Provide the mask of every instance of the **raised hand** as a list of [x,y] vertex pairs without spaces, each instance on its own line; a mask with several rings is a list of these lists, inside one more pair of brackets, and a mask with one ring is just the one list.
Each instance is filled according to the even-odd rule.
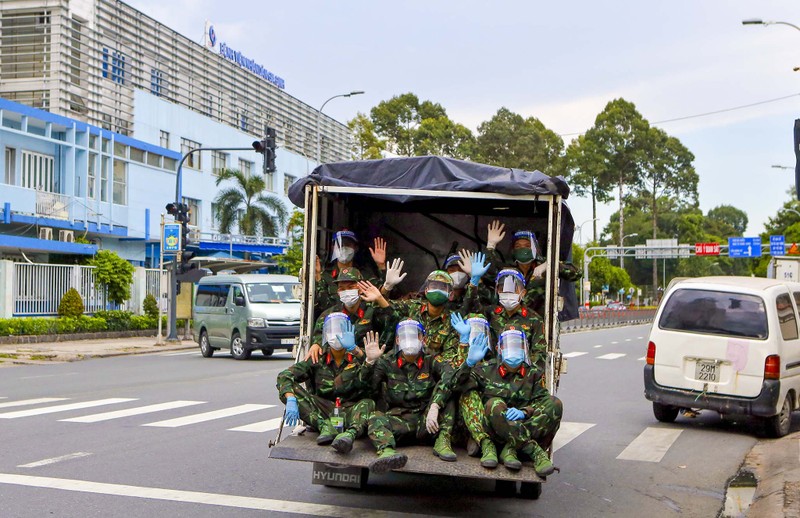
[[460,343],[468,343],[471,329],[469,323],[466,322],[458,312],[452,312],[451,315],[451,324],[454,329],[459,333],[460,337]]
[[286,408],[284,418],[284,423],[288,426],[294,426],[298,424],[300,420],[299,410],[298,407],[296,397],[292,396],[286,397]]
[[533,271],[533,277],[535,278],[539,278],[543,277],[547,269],[547,262],[545,262],[535,267]]
[[407,274],[402,272],[405,263],[399,258],[395,258],[389,265],[386,271],[384,286],[387,293],[403,281]]
[[337,334],[337,340],[347,352],[352,352],[356,347],[356,341],[355,336],[354,325],[348,320],[344,325],[344,329],[342,334]]
[[512,407],[511,407],[506,410],[505,415],[506,419],[510,421],[516,421],[524,419],[525,414],[522,410]]
[[470,344],[466,361],[466,363],[469,367],[473,367],[478,363],[483,360],[487,352],[489,351],[488,340],[486,336],[481,334],[472,338],[469,343]]
[[487,245],[487,249],[493,249],[502,241],[505,236],[504,225],[499,222],[499,220],[493,220],[488,226]]
[[374,363],[385,351],[386,345],[382,347],[379,346],[379,334],[374,331],[369,331],[365,336],[363,343],[366,357],[366,362],[370,364]]
[[386,241],[379,237],[374,238],[374,247],[369,248],[371,256],[378,267],[382,270],[386,267]]
[[438,418],[439,412],[439,407],[437,403],[432,403],[426,417],[426,428],[429,434],[436,434],[439,430]]
[[461,258],[458,263],[461,268],[467,275],[471,275],[471,265],[472,257],[473,253],[465,249],[463,249],[458,252],[458,254]]
[[369,302],[374,302],[383,297],[379,289],[372,284],[371,282],[367,281],[359,281],[357,284],[362,300]]
[[488,270],[492,263],[486,263],[485,253],[477,252],[472,256],[471,267],[471,279],[470,281],[473,285],[478,286],[479,282],[482,277]]

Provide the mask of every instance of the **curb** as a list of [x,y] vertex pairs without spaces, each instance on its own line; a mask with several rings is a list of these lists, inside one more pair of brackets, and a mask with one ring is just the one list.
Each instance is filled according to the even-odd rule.
[[41,335],[13,335],[0,337],[0,345],[13,345],[26,344],[49,343],[57,343],[69,341],[83,340],[125,338],[142,337],[150,336],[156,334],[156,329],[148,330],[108,331],[99,332]]
[[800,500],[798,493],[800,482],[800,458],[798,454],[798,439],[800,439],[800,432],[795,432],[780,439],[760,440],[745,457],[742,469],[746,469],[755,475],[757,483],[753,501],[745,515],[749,517],[765,518],[800,517]]

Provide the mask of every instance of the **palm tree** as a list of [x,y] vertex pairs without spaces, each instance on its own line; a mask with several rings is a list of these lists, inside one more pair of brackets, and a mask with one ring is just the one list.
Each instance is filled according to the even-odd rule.
[[273,195],[264,193],[265,187],[265,180],[259,175],[247,176],[239,170],[224,169],[216,179],[216,186],[227,180],[233,180],[235,185],[222,189],[214,199],[214,203],[217,207],[216,212],[213,216],[219,225],[219,231],[224,234],[230,234],[234,226],[238,226],[239,232],[244,235],[277,236],[286,223],[288,215],[286,208],[280,199]]

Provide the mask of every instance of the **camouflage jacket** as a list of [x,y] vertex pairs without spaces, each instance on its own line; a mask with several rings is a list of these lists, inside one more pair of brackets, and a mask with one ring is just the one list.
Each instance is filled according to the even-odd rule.
[[433,355],[442,355],[449,360],[456,356],[459,348],[459,335],[451,325],[450,320],[450,310],[445,308],[438,317],[431,316],[428,310],[428,302],[424,300],[406,300],[402,301],[391,301],[389,307],[381,309],[387,331],[392,331],[386,333],[387,348],[394,347],[394,328],[403,319],[409,318],[419,321],[424,327],[426,334],[426,353]]
[[425,410],[438,383],[443,379],[450,376],[453,370],[449,363],[438,356],[420,355],[416,362],[407,362],[401,353],[391,354],[380,358],[372,365],[364,363],[361,368],[361,376],[364,381],[368,380],[373,394],[381,393],[389,414],[399,414],[405,411],[421,412]]
[[[321,274],[321,279],[315,283],[315,298],[314,300],[315,316],[319,316],[325,309],[340,303],[337,291],[337,285],[335,281],[339,272],[339,267],[335,264],[330,267],[325,268]],[[371,278],[364,278],[379,288],[383,283],[382,276],[373,275]],[[365,270],[357,266],[362,275],[366,273]]]
[[463,393],[472,390],[477,390],[485,404],[490,398],[500,398],[509,406],[525,411],[527,415],[531,415],[531,408],[539,401],[548,397],[549,393],[544,386],[543,370],[528,367],[523,364],[516,373],[510,371],[502,364],[495,360],[481,361],[471,369],[466,363],[451,373],[443,383],[439,384],[432,400],[442,408],[454,392]]
[[349,313],[341,301],[324,311],[316,321],[312,335],[312,344],[325,345],[323,341],[323,331],[324,321],[327,316],[334,312],[342,312],[348,315],[351,323],[354,325],[356,342],[357,347],[363,349],[363,340],[367,332],[375,330],[380,333],[384,327],[380,314],[376,314],[376,308],[371,304],[362,301],[355,313]]
[[296,392],[300,384],[306,382],[309,392],[329,401],[334,401],[338,396],[344,401],[356,401],[369,396],[369,386],[364,381],[360,371],[364,360],[352,354],[346,354],[341,364],[337,365],[326,346],[319,361],[315,364],[308,360],[296,363],[280,373],[277,378],[277,386],[280,396],[289,392]]

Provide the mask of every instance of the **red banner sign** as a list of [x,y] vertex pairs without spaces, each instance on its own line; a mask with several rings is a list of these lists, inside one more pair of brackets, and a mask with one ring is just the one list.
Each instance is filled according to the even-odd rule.
[[699,256],[720,255],[720,243],[696,243],[695,248],[695,255]]

